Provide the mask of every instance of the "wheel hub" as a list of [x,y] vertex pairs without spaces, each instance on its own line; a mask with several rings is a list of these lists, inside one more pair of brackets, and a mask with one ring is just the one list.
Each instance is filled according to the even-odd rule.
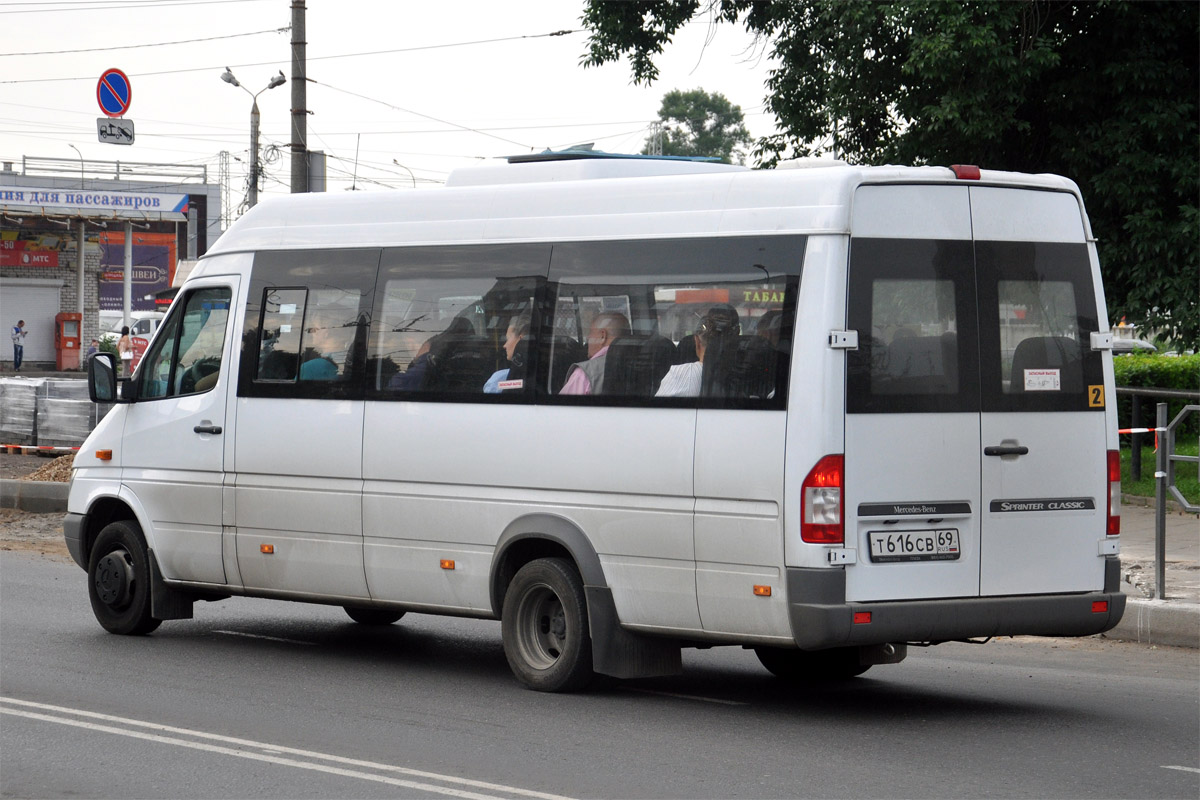
[[133,579],[132,567],[123,551],[114,551],[101,558],[97,565],[95,580],[97,595],[102,602],[109,606],[120,606],[128,600]]

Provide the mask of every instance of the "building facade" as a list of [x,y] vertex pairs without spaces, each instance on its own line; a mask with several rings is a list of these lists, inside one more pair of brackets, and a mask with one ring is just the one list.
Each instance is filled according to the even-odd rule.
[[6,333],[0,352],[0,370],[11,371],[14,354],[7,334],[19,320],[25,320],[24,361],[32,368],[54,368],[56,362],[55,316],[60,313],[81,313],[81,350],[102,333],[101,316],[120,319],[125,311],[125,241],[130,240],[129,312],[155,310],[157,293],[170,286],[178,260],[203,254],[220,234],[221,193],[219,184],[210,184],[204,166],[26,158],[19,162],[0,162],[0,325]]

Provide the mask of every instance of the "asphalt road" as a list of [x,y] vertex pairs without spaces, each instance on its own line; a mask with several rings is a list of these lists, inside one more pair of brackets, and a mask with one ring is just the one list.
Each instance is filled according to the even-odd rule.
[[67,562],[7,551],[0,558],[0,793],[4,797],[171,797],[175,798],[470,797],[740,798],[745,797],[1200,797],[1200,653],[1100,640],[1011,640],[914,650],[904,664],[874,668],[861,678],[835,687],[787,687],[764,671],[751,652],[730,648],[684,652],[684,676],[627,682],[580,695],[545,695],[521,689],[507,672],[497,623],[413,615],[383,630],[358,627],[335,608],[236,598],[197,606],[196,620],[167,622],[152,636],[136,638],[107,635],[91,617],[82,570]]

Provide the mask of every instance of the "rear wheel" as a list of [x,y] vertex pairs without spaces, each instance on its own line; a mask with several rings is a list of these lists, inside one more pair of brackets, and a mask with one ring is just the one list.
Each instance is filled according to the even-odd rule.
[[836,680],[853,678],[867,671],[871,666],[859,664],[859,652],[857,647],[837,648],[818,651],[764,647],[757,647],[755,652],[761,663],[773,674],[783,679],[795,681]]
[[521,683],[537,691],[566,692],[582,689],[593,680],[591,640],[587,625],[586,602],[581,578],[573,564],[562,558],[543,558],[528,563],[516,573],[506,592],[502,612],[502,629],[505,654],[511,669]]
[[90,600],[96,618],[105,629],[112,633],[126,635],[143,635],[155,630],[162,622],[151,617],[149,553],[139,526],[134,521],[118,521],[109,524],[101,530],[92,549],[88,571]]
[[372,626],[384,626],[392,624],[402,618],[406,612],[387,609],[345,606],[344,610],[352,620],[360,624]]

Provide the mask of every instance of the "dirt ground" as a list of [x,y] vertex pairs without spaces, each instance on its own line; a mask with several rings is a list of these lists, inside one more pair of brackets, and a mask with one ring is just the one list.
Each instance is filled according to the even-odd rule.
[[[20,551],[37,553],[49,558],[70,560],[63,538],[62,522],[63,514],[59,512],[43,514],[36,514],[8,508],[0,508],[0,551]],[[23,455],[0,453],[0,479],[20,479],[36,474],[42,480],[70,480],[70,458],[55,458],[36,455]]]
[[57,459],[51,457],[35,455],[22,455],[0,452],[0,479],[20,479],[53,462]]

